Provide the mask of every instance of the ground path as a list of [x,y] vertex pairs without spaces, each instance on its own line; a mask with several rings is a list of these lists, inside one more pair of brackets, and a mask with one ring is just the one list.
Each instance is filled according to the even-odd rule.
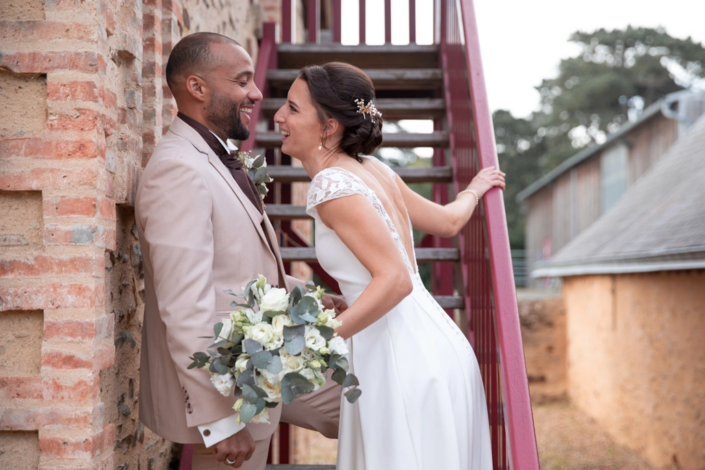
[[[534,415],[541,465],[543,470],[655,470],[633,452],[617,444],[589,417],[567,402],[560,402],[534,406]],[[294,433],[295,447],[294,463],[323,464],[335,464],[337,441],[327,439],[314,432],[296,428]]]

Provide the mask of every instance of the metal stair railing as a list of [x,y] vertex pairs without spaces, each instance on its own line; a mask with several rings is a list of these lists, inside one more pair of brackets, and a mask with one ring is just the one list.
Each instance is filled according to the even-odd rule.
[[[525,365],[503,199],[499,188],[487,192],[469,224],[460,233],[460,246],[470,337],[481,368],[487,396],[491,427],[494,467],[498,469],[532,470],[540,469]],[[441,13],[441,55],[448,108],[448,122],[456,192],[464,188],[481,168],[498,166],[491,116],[488,104],[479,47],[479,41],[472,0],[436,0]]]

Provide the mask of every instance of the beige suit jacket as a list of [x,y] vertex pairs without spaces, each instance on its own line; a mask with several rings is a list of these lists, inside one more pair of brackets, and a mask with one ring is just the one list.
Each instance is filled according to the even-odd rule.
[[[223,397],[211,384],[207,371],[188,368],[190,357],[195,351],[205,351],[211,340],[198,337],[213,335],[213,325],[234,309],[229,305],[235,298],[224,293],[228,288],[240,293],[248,281],[263,273],[274,285],[284,276],[275,233],[267,218],[256,209],[237,185],[230,172],[196,131],[180,119],[176,117],[168,132],[160,141],[145,169],[138,190],[136,202],[136,221],[142,250],[145,276],[145,304],[140,379],[140,419],[149,428],[164,438],[181,443],[203,443],[197,426],[213,422],[233,414],[234,397]],[[281,411],[280,407],[270,410],[270,423],[246,426],[255,440],[265,439],[275,430]]]

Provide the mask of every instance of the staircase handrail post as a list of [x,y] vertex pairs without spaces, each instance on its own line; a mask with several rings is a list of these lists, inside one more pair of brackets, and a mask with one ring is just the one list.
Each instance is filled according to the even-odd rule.
[[312,44],[318,44],[320,41],[320,0],[307,0],[307,20],[308,38],[308,42]]
[[282,43],[292,43],[292,20],[293,16],[292,11],[292,4],[293,0],[282,0],[281,8],[282,20]]
[[332,0],[333,6],[333,42],[337,44],[341,44],[341,30],[342,26],[341,17],[342,13],[341,8],[341,0]]
[[[511,467],[516,470],[532,470],[540,468],[534,429],[520,326],[509,242],[502,194],[499,189],[492,189],[484,195],[485,219],[489,249],[498,341],[502,361],[503,395],[506,408],[505,423],[509,444]],[[479,45],[479,37],[474,12],[473,0],[459,0],[464,38],[464,51],[466,58],[474,128],[480,168],[494,167],[499,168],[495,145],[493,127],[484,78]]]

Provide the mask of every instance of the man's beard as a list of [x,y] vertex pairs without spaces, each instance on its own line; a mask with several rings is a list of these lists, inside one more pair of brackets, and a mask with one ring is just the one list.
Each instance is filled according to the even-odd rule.
[[206,109],[206,118],[221,129],[229,139],[238,140],[245,140],[249,138],[250,132],[248,128],[242,124],[240,113],[240,106],[236,103],[227,99],[226,97],[217,92],[213,92],[209,103]]

